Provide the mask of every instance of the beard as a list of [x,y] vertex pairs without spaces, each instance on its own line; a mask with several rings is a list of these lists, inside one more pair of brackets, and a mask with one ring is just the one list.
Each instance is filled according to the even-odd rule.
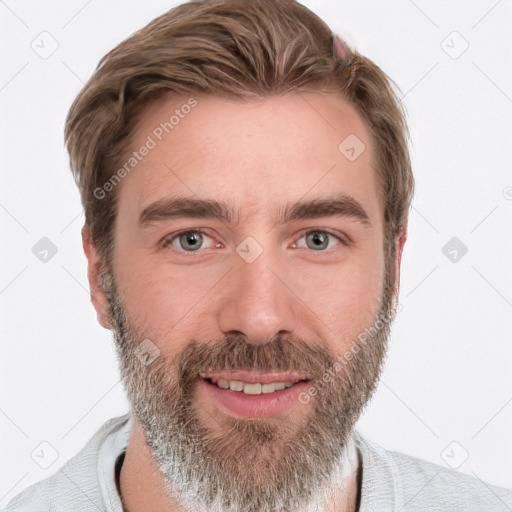
[[[251,344],[244,335],[228,335],[222,339],[205,342],[191,341],[173,357],[163,354],[164,340],[151,340],[160,350],[159,355],[147,365],[140,361],[140,347],[147,346],[146,338],[128,318],[111,266],[107,265],[100,274],[107,298],[122,382],[133,412],[145,431],[146,441],[163,483],[161,489],[170,501],[178,501],[186,510],[201,512],[305,512],[323,510],[334,491],[347,464],[345,449],[358,419],[375,390],[383,367],[391,325],[395,315],[392,284],[393,275],[389,265],[378,306],[373,311],[374,317],[343,354],[335,353],[322,344],[307,343],[296,336],[275,338],[263,345]],[[269,418],[238,418],[222,415],[207,422],[201,418],[194,394],[203,372],[219,372],[237,370],[272,372],[294,370],[307,375],[315,392],[302,397],[292,410],[310,405],[306,415],[290,415],[284,420]]]

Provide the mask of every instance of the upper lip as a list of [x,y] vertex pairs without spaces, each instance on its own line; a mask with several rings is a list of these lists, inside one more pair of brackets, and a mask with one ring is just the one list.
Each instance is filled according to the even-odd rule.
[[279,372],[265,373],[242,371],[232,371],[230,372],[223,372],[211,373],[201,372],[200,375],[202,378],[211,379],[235,380],[247,383],[260,383],[283,382],[291,382],[295,383],[304,380],[309,380],[307,376],[301,373],[295,372]]

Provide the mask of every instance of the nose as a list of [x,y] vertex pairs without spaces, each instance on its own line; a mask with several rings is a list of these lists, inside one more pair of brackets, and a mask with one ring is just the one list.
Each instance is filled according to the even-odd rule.
[[229,333],[244,334],[250,344],[264,344],[269,342],[277,335],[284,337],[293,333],[297,329],[298,307],[298,300],[288,287],[286,278],[289,272],[285,270],[274,260],[265,256],[265,250],[254,262],[248,263],[241,259],[236,262],[234,268],[229,274],[229,281],[224,288],[226,291],[218,318],[219,327],[225,335]]

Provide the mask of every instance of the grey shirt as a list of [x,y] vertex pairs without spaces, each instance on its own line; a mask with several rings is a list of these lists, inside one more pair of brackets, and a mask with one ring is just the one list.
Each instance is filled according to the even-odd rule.
[[[418,511],[483,512],[512,512],[512,490],[491,485],[471,476],[395,451],[389,451],[362,436],[355,429],[354,439],[362,466],[362,475],[360,512],[414,512]],[[83,448],[53,475],[28,487],[9,502],[5,512],[69,512],[73,511],[90,512],[124,512],[116,484],[116,462],[118,469],[128,444],[131,427],[131,417],[128,413],[122,416],[110,419],[100,428]]]

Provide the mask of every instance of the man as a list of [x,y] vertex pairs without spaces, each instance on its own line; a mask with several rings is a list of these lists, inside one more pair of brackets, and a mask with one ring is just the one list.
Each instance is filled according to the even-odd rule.
[[53,476],[28,488],[8,504],[7,511],[202,511],[206,512],[462,510],[482,511],[512,508],[509,491],[398,452],[390,452],[363,438],[353,427],[374,392],[381,372],[398,300],[401,255],[407,235],[407,218],[414,187],[408,150],[405,116],[386,76],[375,64],[347,46],[319,18],[294,0],[197,0],[168,11],[107,54],[70,109],[65,132],[73,172],[80,190],[87,220],[82,233],[92,300],[101,326],[113,330],[122,379],[133,410],[106,423],[74,458]]

